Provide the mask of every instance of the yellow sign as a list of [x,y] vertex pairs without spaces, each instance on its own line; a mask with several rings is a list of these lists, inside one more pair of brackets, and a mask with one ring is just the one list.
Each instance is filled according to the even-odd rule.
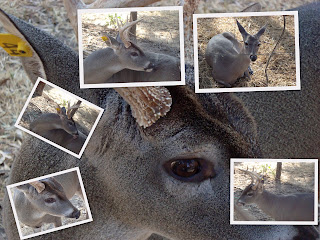
[[5,33],[0,33],[0,45],[8,54],[12,56],[27,57],[31,57],[32,55],[32,51],[26,42],[18,37],[14,35]]

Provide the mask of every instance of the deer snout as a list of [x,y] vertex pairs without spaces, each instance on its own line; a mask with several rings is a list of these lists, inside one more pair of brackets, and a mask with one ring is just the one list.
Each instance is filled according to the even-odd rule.
[[244,202],[239,199],[237,202],[237,205],[240,206],[244,206],[246,204]]
[[73,139],[77,139],[79,136],[78,130],[74,135],[73,133]]
[[75,211],[74,211],[68,216],[66,217],[78,219],[79,218],[81,213],[80,212],[77,208]]
[[255,61],[257,60],[257,56],[255,55],[250,55],[250,60],[254,62]]
[[156,67],[155,66],[154,64],[150,62],[148,66],[144,68],[144,71],[149,72],[154,71],[152,70]]

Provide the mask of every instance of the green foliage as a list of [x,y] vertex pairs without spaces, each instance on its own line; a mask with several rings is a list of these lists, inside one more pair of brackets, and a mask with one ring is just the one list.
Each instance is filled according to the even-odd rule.
[[117,26],[117,18],[120,24],[124,24],[125,23],[125,19],[124,21],[120,15],[119,17],[117,13],[113,13],[115,14],[107,14],[106,19],[107,19],[106,22],[107,26],[114,27],[116,28]]
[[273,175],[274,178],[276,174],[276,169],[272,168],[271,165],[272,164],[262,164],[258,166],[260,167],[259,168],[263,175],[267,175],[269,174]]

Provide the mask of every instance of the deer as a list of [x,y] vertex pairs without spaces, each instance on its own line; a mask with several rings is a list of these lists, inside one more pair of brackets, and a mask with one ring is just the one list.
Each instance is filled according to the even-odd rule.
[[[320,114],[314,109],[319,109],[319,85],[317,75],[319,59],[314,47],[320,30],[317,23],[320,18],[320,3],[312,3],[298,8],[299,14],[301,52],[301,91],[260,92],[236,94],[229,93],[209,94],[194,94],[194,65],[186,64],[186,86],[116,88],[79,90],[79,72],[78,55],[54,37],[27,23],[1,11],[0,19],[7,31],[18,36],[29,44],[33,52],[33,59],[23,59],[23,65],[31,81],[36,81],[30,71],[37,72],[45,79],[93,103],[106,109],[99,122],[80,160],[62,151],[57,151],[44,142],[29,136],[24,140],[19,153],[14,160],[7,185],[27,179],[78,166],[81,172],[94,222],[52,233],[48,237],[54,239],[93,239],[138,240],[156,237],[160,239],[185,240],[244,239],[283,240],[294,239],[315,240],[318,236],[313,227],[283,225],[261,226],[229,225],[230,179],[230,157],[241,158],[319,158]],[[6,193],[3,204],[4,227],[9,240],[17,239],[18,235],[8,198]],[[64,1],[72,24],[77,7],[88,7],[81,1]],[[124,7],[129,2],[97,1],[100,7]],[[184,1],[188,5],[194,1]],[[146,5],[152,1],[143,1]],[[34,239],[46,239],[42,236]],[[184,29],[192,29],[189,25]],[[35,63],[30,65],[27,61]]]
[[180,74],[180,62],[178,58],[164,54],[144,51],[129,39],[129,29],[142,20],[140,20],[129,22],[122,26],[118,23],[119,32],[116,38],[114,38],[107,34],[102,37],[110,46],[106,48],[97,50],[90,54],[83,62],[84,70],[84,84],[109,83],[144,82],[175,81],[179,81],[181,77]]
[[81,213],[69,200],[76,194],[83,198],[76,170],[75,171],[63,174],[30,182],[26,184],[20,185],[14,188],[14,192],[13,201],[19,221],[25,225],[33,228],[35,233],[39,231],[44,223],[53,223],[55,227],[62,226],[62,217],[78,219]]
[[266,25],[261,28],[255,35],[250,35],[238,21],[236,20],[237,25],[243,39],[243,44],[240,43],[232,33],[228,32],[221,33],[214,36],[208,42],[205,54],[205,58],[208,65],[212,67],[212,75],[215,81],[221,84],[226,87],[232,87],[236,82],[240,78],[244,76],[250,79],[250,74],[254,74],[250,67],[250,62],[253,62],[257,60],[257,54],[260,44],[259,40],[265,31]]
[[69,101],[68,104],[68,110],[64,107],[60,107],[59,104],[56,104],[57,113],[45,113],[41,115],[30,124],[30,130],[35,133],[75,153],[79,153],[87,137],[77,129],[75,121],[72,118],[80,106],[81,102],[80,100],[75,104],[71,106]]
[[108,79],[114,74],[126,68],[138,71],[144,71],[148,72],[153,71],[154,65],[145,54],[142,49],[132,42],[128,37],[128,31],[133,25],[137,24],[141,20],[137,20],[126,24],[123,27],[119,28],[119,32],[116,39],[109,35],[104,36],[105,42],[109,42],[110,47],[102,49],[95,51],[88,56],[84,61],[84,83],[92,84],[93,83],[103,83]]
[[257,173],[248,171],[249,170],[238,169],[247,174],[251,177],[251,182],[243,191],[240,197],[237,201],[238,206],[242,206],[254,203],[264,212],[273,218],[277,221],[313,221],[315,213],[314,210],[314,194],[310,193],[300,193],[288,195],[281,195],[272,193],[264,189],[264,182],[263,177],[259,176]]

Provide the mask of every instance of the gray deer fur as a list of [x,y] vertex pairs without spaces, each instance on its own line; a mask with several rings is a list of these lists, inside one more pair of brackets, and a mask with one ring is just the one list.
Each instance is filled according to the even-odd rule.
[[[48,234],[33,239],[95,239],[130,240],[147,239],[152,233],[174,240],[242,239],[246,240],[261,239],[266,240],[283,239],[316,239],[316,234],[310,232],[309,227],[280,226],[249,226],[229,224],[230,157],[301,158],[320,158],[319,145],[320,136],[319,67],[319,40],[320,3],[314,3],[299,9],[301,64],[301,91],[244,93],[239,95],[244,101],[231,94],[195,94],[193,89],[194,73],[192,66],[186,65],[186,78],[188,86],[168,87],[173,99],[170,112],[150,127],[144,129],[138,126],[131,114],[130,107],[113,89],[79,90],[78,67],[78,55],[54,38],[22,21],[10,16],[12,20],[29,41],[42,60],[47,80],[73,93],[106,109],[81,159],[79,160],[31,136],[25,140],[13,164],[8,184],[14,183],[77,166],[80,167],[94,221],[90,223]],[[214,168],[213,177],[205,180],[190,181],[173,178],[164,168],[165,163],[188,158],[201,159],[206,169]],[[18,239],[16,227],[7,195],[4,201],[3,218],[8,239]]]

